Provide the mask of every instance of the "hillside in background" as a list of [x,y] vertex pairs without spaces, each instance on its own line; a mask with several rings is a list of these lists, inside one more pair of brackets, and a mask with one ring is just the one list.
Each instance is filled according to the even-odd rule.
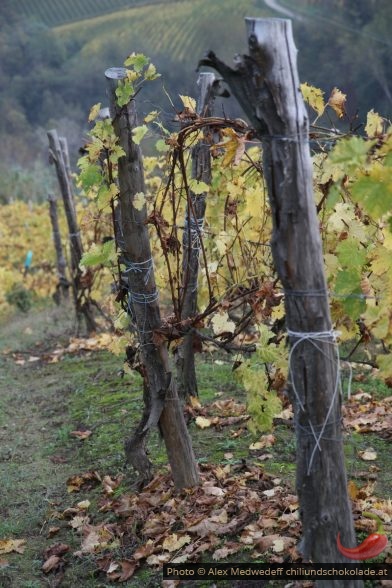
[[81,19],[90,18],[113,12],[119,9],[145,3],[143,0],[68,0],[64,2],[56,0],[52,1],[44,0],[14,0],[13,4],[17,12],[24,17],[37,20],[50,27],[57,26],[66,23],[80,21]]
[[[211,48],[230,64],[235,53],[246,51],[244,16],[267,17],[281,15],[267,6],[263,0],[166,0],[145,2],[140,0],[3,0],[0,6],[0,129],[3,139],[0,145],[0,173],[2,181],[0,201],[7,202],[12,196],[45,200],[53,170],[48,170],[46,130],[54,126],[68,138],[74,163],[87,126],[86,121],[90,106],[97,102],[106,103],[104,72],[107,67],[122,65],[125,57],[133,51],[146,53],[155,64],[162,77],[143,93],[139,101],[140,108],[146,111],[159,107],[164,110],[168,121],[173,118],[173,109],[163,91],[163,86],[176,105],[179,93],[195,95],[196,66],[199,59]],[[297,12],[299,19],[293,20],[294,34],[299,53],[299,67],[301,79],[321,88],[328,94],[335,85],[348,94],[348,111],[353,117],[358,110],[359,122],[363,121],[371,107],[387,117],[391,115],[391,46],[387,24],[392,21],[392,3],[388,0],[302,0],[296,1],[280,0],[280,4]],[[225,104],[225,112],[240,114],[229,105]]]

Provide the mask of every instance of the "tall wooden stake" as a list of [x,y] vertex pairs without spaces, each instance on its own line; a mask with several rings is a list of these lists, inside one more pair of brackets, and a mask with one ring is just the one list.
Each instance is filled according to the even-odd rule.
[[49,212],[52,228],[53,239],[56,255],[57,273],[59,281],[56,287],[55,302],[60,305],[62,298],[68,298],[70,284],[67,279],[66,274],[66,261],[64,256],[58,219],[57,202],[56,198],[52,195],[48,195]]
[[[183,255],[182,270],[183,292],[181,311],[181,320],[194,316],[197,311],[197,284],[199,268],[200,242],[206,206],[206,193],[196,195],[190,191],[190,201],[186,209],[183,239]],[[194,334],[191,332],[184,335],[182,344],[177,349],[176,359],[179,393],[180,397],[197,396],[198,392],[195,366],[194,343]],[[203,138],[192,150],[192,178],[207,184],[211,184],[211,166],[210,143]],[[215,97],[219,86],[219,82],[213,73],[200,73],[198,81],[200,92],[198,103],[198,114],[204,117],[211,116]]]
[[72,285],[75,306],[78,323],[82,315],[85,320],[87,331],[92,333],[96,328],[95,319],[88,288],[86,289],[82,283],[82,273],[80,267],[80,263],[83,253],[81,238],[76,216],[73,193],[65,163],[62,149],[57,131],[54,129],[47,132],[51,162],[54,163],[62,197],[68,226],[71,251],[71,263]]
[[[297,486],[303,530],[300,550],[305,558],[319,563],[348,561],[337,551],[336,538],[339,531],[346,546],[354,545],[355,537],[347,486],[341,428],[340,397],[336,393],[337,367],[324,270],[321,242],[312,186],[312,167],[308,138],[308,118],[301,94],[296,64],[296,50],[292,36],[291,21],[283,19],[250,19],[246,20],[250,54],[236,58],[235,70],[227,66],[211,52],[201,63],[215,68],[222,76],[238,100],[263,144],[263,168],[268,188],[273,220],[273,234],[271,244],[276,270],[285,290],[286,321],[292,350],[290,380],[295,412],[297,447]],[[320,585],[330,587],[358,587],[362,585],[359,580],[325,580]],[[317,340],[317,332],[323,334]]]
[[154,333],[161,325],[161,320],[147,225],[147,211],[145,203],[140,211],[134,204],[135,196],[141,193],[145,194],[143,163],[140,147],[134,143],[131,130],[137,126],[135,101],[131,100],[128,105],[121,107],[117,106],[115,91],[119,81],[126,77],[126,70],[122,68],[110,68],[105,73],[108,83],[110,107],[114,130],[126,155],[120,158],[118,164],[118,176],[120,192],[119,201],[123,240],[122,261],[126,266],[130,302],[138,330],[143,368],[145,375],[145,409],[142,421],[135,433],[126,443],[127,458],[147,480],[150,473],[150,465],[144,449],[145,438],[152,426],[159,425],[166,447],[174,481],[176,488],[191,487],[199,483],[198,469],[170,365],[166,341],[154,341]]

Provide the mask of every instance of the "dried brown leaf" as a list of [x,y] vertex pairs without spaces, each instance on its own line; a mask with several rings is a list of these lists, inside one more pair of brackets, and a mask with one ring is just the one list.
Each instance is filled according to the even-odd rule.
[[41,568],[44,573],[47,574],[52,571],[56,570],[60,567],[62,560],[59,556],[55,555],[51,555],[44,563]]

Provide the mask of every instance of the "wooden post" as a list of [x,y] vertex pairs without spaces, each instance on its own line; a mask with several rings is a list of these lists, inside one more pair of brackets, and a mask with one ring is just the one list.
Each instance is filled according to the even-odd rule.
[[[121,260],[125,265],[128,278],[128,294],[138,332],[145,380],[145,409],[142,421],[135,433],[126,443],[126,452],[128,461],[137,468],[142,476],[150,474],[148,462],[144,449],[145,438],[151,426],[158,425],[164,439],[176,488],[191,487],[199,483],[198,469],[170,365],[166,342],[154,337],[154,332],[161,327],[161,319],[148,231],[146,223],[147,217],[146,205],[135,207],[134,202],[136,194],[145,194],[145,188],[142,156],[140,147],[134,143],[131,130],[137,126],[135,101],[131,100],[127,106],[119,107],[116,102],[115,91],[119,81],[126,77],[126,70],[122,68],[110,68],[105,73],[108,83],[110,107],[114,130],[126,155],[119,159],[118,168],[120,217],[122,226],[123,244]],[[147,470],[140,472],[140,464]]]
[[73,209],[73,215],[76,223],[76,214],[75,201],[73,187],[71,167],[70,160],[68,145],[67,139],[64,137],[59,137],[60,148],[65,172],[66,172],[66,176],[68,181],[69,187],[68,193],[70,194],[70,203]]
[[60,304],[62,299],[68,298],[70,284],[66,277],[66,261],[64,256],[58,219],[57,202],[56,198],[52,195],[48,195],[49,212],[52,228],[53,240],[56,254],[57,272],[59,281],[56,287],[55,300],[57,304]]
[[54,129],[47,132],[51,161],[55,166],[63,201],[68,226],[71,252],[71,265],[72,287],[77,318],[79,322],[81,316],[85,318],[86,328],[89,333],[96,330],[96,325],[92,306],[88,289],[84,288],[81,282],[82,274],[79,266],[83,253],[81,238],[76,216],[73,193],[64,161],[63,153],[57,131]]
[[[348,496],[341,427],[341,416],[335,343],[330,316],[321,243],[312,186],[312,167],[308,137],[308,118],[300,90],[296,62],[296,50],[293,39],[290,20],[282,19],[250,19],[246,20],[250,55],[236,58],[235,70],[227,66],[211,52],[201,63],[215,68],[222,76],[238,100],[263,144],[263,169],[268,188],[273,223],[272,250],[276,270],[285,290],[286,321],[291,347],[290,381],[295,413],[297,448],[297,486],[303,530],[303,535],[299,548],[305,559],[320,563],[348,561],[337,551],[336,540],[339,531],[346,546],[354,546],[355,538],[350,503]],[[327,587],[362,586],[361,581],[335,579],[319,584]]]
[[[183,247],[182,276],[183,290],[181,309],[181,320],[194,316],[197,311],[197,284],[199,268],[200,244],[206,206],[206,193],[196,195],[190,191],[190,201],[187,206],[185,217],[183,239],[182,243]],[[182,344],[178,347],[176,357],[176,365],[178,378],[179,396],[184,399],[189,396],[197,396],[198,392],[195,366],[194,343],[194,336],[193,331],[185,334]],[[192,162],[192,178],[210,185],[211,181],[211,166],[210,143],[203,138],[192,150],[191,158]],[[204,117],[211,116],[214,102],[219,82],[213,73],[199,73],[198,84],[200,91],[198,106],[198,114]]]

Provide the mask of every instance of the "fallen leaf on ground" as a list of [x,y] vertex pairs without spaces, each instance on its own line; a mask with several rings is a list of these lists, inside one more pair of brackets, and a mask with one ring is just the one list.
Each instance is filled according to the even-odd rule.
[[363,451],[359,451],[358,454],[361,459],[367,461],[373,461],[377,459],[377,453],[373,448],[369,448]]
[[67,489],[69,493],[81,491],[79,490],[83,489],[89,489],[101,481],[101,479],[98,473],[94,471],[91,471],[78,475],[71,476],[67,481]]
[[44,563],[42,566],[42,571],[46,574],[59,568],[60,564],[61,564],[62,560],[59,556],[55,555],[51,555]]
[[44,557],[47,559],[51,557],[52,555],[61,556],[68,552],[70,548],[69,545],[62,543],[55,543],[47,548],[44,553]]
[[70,436],[72,436],[79,439],[80,440],[84,440],[91,436],[92,435],[92,431],[91,430],[77,431],[79,430],[70,432]]
[[117,571],[118,566],[117,564],[116,571],[109,571],[108,569],[107,575],[110,580],[115,580],[118,582],[125,582],[133,576],[135,571],[138,566],[137,562],[129,560],[123,560],[118,563],[121,567],[121,572]]
[[76,505],[78,509],[83,510],[87,510],[90,506],[91,504],[89,500],[85,500],[78,502],[77,505]]
[[251,444],[249,447],[250,450],[259,450],[268,447],[270,447],[275,443],[276,439],[274,435],[270,434],[271,435],[263,435],[260,439],[260,440],[256,442]]
[[113,494],[115,489],[117,489],[120,485],[123,479],[123,475],[121,475],[114,479],[112,478],[108,475],[105,475],[102,481],[102,485],[105,493],[109,495]]
[[48,530],[47,534],[47,538],[51,538],[52,537],[60,531],[60,527],[50,527]]
[[195,422],[198,427],[202,429],[210,427],[212,423],[211,420],[201,416],[197,416],[195,420]]
[[14,552],[22,554],[24,553],[26,542],[26,540],[22,539],[7,539],[3,540],[0,540],[0,554],[4,554]]
[[188,535],[179,536],[175,533],[167,537],[166,537],[162,545],[163,549],[171,552],[176,551],[180,549],[185,545],[191,542],[191,537]]

